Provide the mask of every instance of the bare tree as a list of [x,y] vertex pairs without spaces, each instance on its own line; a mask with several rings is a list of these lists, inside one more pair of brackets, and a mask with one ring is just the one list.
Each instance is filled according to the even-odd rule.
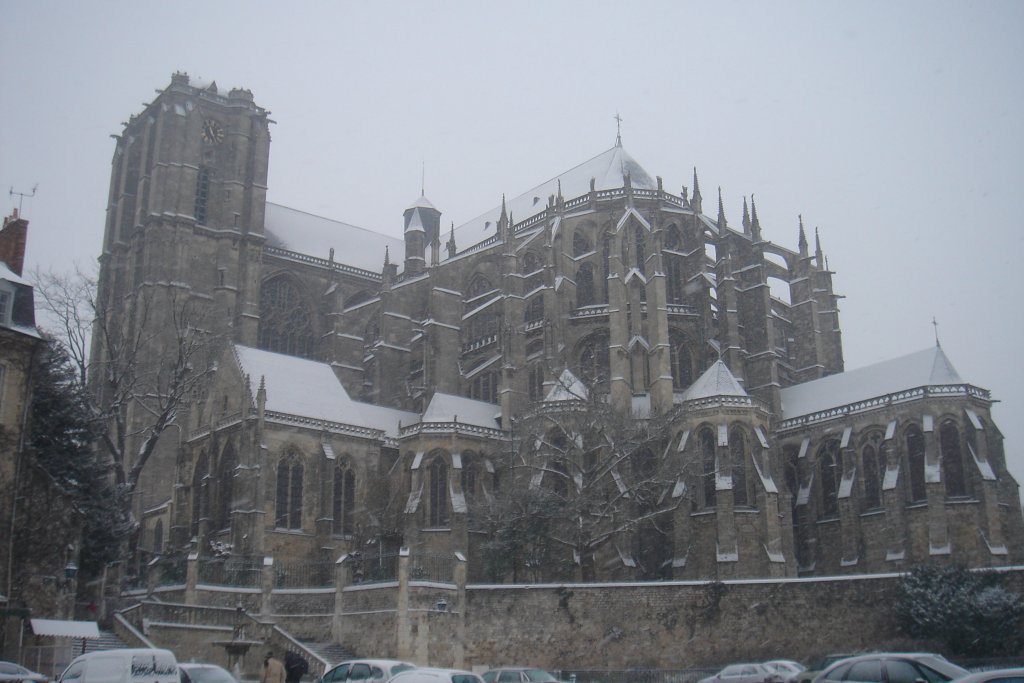
[[[601,553],[636,566],[632,573],[643,578],[666,577],[671,558],[665,555],[670,546],[672,513],[683,501],[682,465],[668,447],[673,437],[670,414],[641,419],[617,413],[600,394],[573,393],[571,386],[563,386],[564,400],[549,402],[516,422],[513,449],[507,462],[520,486],[506,486],[491,506],[492,523],[490,538],[491,546],[516,555],[519,569],[530,569],[529,562],[547,562],[547,578],[559,578],[559,560],[551,553],[559,546],[577,567],[581,581],[595,580],[595,555]],[[509,529],[521,529],[524,538],[507,538]],[[545,495],[522,496],[522,486]],[[536,555],[539,548],[545,558]]]
[[98,299],[96,278],[78,270],[71,275],[37,271],[34,276],[42,308],[78,371],[78,378],[85,390],[97,428],[99,447],[105,452],[110,470],[115,480],[127,528],[120,531],[125,538],[132,536],[138,525],[133,516],[133,500],[141,478],[161,438],[187,405],[192,391],[208,377],[210,364],[206,361],[215,337],[202,325],[202,311],[188,295],[174,286],[142,287],[113,307]]

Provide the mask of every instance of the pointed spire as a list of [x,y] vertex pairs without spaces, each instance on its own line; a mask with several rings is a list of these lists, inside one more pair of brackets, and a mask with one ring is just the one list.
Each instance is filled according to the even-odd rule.
[[454,234],[454,221],[451,222],[450,236],[446,246],[447,248],[449,258],[453,258],[456,254],[457,250],[456,245]]
[[748,208],[747,199],[745,195],[743,198],[743,213],[742,222],[744,233],[745,234],[749,235],[751,231],[751,223],[750,214]]
[[721,188],[719,185],[718,190],[718,213],[717,222],[720,235],[727,229],[727,223],[725,215]]
[[751,235],[755,241],[761,241],[761,228],[757,214],[754,194],[751,194]]
[[934,315],[933,317],[932,324],[934,328],[935,342],[937,347],[941,348],[941,345],[938,332],[938,324]]
[[702,198],[699,186],[696,166],[694,167],[693,178],[693,193],[691,199],[691,205],[694,211],[699,213],[702,212]]
[[390,265],[389,250],[389,245],[386,245],[385,250],[384,266]]
[[823,258],[818,227],[815,227],[815,256],[816,264],[820,270],[823,265]]
[[798,244],[800,255],[804,257],[808,256],[808,244],[802,219],[802,215],[798,215],[799,229]]
[[614,118],[617,123],[617,133],[616,138],[615,147],[622,147],[621,132],[621,123],[623,119],[617,112]]
[[507,211],[506,206],[506,198],[503,192],[502,198],[501,209],[501,213],[498,221],[507,221],[508,219]]
[[561,178],[557,178],[557,193],[556,197],[561,200],[563,196],[562,193]]

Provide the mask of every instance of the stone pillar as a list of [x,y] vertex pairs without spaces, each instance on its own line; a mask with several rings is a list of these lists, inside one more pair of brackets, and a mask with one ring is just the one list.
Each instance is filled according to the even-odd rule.
[[185,599],[186,604],[194,605],[198,603],[196,586],[198,582],[199,556],[198,552],[192,552],[187,557],[186,576]]
[[272,612],[272,594],[275,582],[275,577],[274,558],[266,555],[263,559],[263,566],[261,574],[261,595],[260,612],[261,616],[269,616]]
[[[413,641],[409,608],[409,558],[410,552],[408,547],[402,547],[399,552],[398,577],[398,591],[396,605],[396,626],[397,658],[403,660],[409,660],[413,658],[415,649]],[[424,661],[415,663],[423,665]]]
[[929,546],[929,555],[950,555],[951,551],[945,503],[945,490],[942,482],[940,449],[937,436],[934,430],[934,422],[931,415],[925,415],[923,419],[925,450],[925,486],[926,490]]
[[455,555],[456,563],[454,567],[454,581],[456,585],[456,595],[454,608],[456,623],[455,643],[453,649],[453,668],[465,669],[465,659],[464,644],[466,640],[466,599],[467,565],[465,556],[457,551]]
[[342,637],[344,606],[343,593],[348,584],[349,572],[346,563],[349,556],[347,553],[340,556],[335,563],[335,584],[336,588],[334,610],[332,621],[331,634],[331,638],[333,642],[338,643],[342,642]]

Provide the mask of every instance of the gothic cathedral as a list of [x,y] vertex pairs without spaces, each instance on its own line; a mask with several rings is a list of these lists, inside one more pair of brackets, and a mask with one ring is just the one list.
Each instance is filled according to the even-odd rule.
[[[144,527],[139,559],[178,553],[330,559],[369,548],[465,555],[471,581],[702,579],[814,576],[895,571],[933,559],[982,567],[1024,563],[1024,530],[1017,484],[1006,470],[1002,436],[990,417],[991,394],[961,378],[939,345],[873,366],[845,372],[838,302],[818,238],[799,225],[796,250],[765,240],[753,201],[731,225],[720,196],[705,208],[698,178],[675,195],[617,144],[611,148],[461,226],[443,226],[440,211],[423,195],[404,211],[402,239],[266,202],[269,116],[246,89],[222,90],[179,73],[116,137],[98,297],[123,339],[142,340],[153,391],[174,393],[163,378],[184,329],[200,330],[204,345],[188,368],[203,379],[188,386],[144,469],[135,507]],[[127,405],[124,416],[139,440],[152,412]]]

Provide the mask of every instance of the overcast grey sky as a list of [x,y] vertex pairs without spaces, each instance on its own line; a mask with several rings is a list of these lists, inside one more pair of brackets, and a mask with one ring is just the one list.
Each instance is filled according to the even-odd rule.
[[1024,234],[1019,215],[1024,180],[1024,2],[979,2],[528,2],[71,2],[0,0],[0,189],[38,193],[23,204],[30,222],[28,265],[65,269],[94,262],[100,248],[114,132],[179,70],[230,87],[248,87],[273,117],[269,200],[399,236],[402,211],[418,197],[424,163],[427,197],[457,225],[612,146],[616,111],[622,115],[623,146],[653,175],[661,175],[672,192],[689,185],[696,165],[705,199],[721,186],[730,223],[739,224],[743,195],[755,194],[765,238],[796,249],[798,213],[809,230],[819,226],[838,292],[847,295],[840,308],[848,369],[934,345],[934,315],[944,349],[965,380],[993,390],[1013,472],[1024,481],[1024,392],[1021,264]]

